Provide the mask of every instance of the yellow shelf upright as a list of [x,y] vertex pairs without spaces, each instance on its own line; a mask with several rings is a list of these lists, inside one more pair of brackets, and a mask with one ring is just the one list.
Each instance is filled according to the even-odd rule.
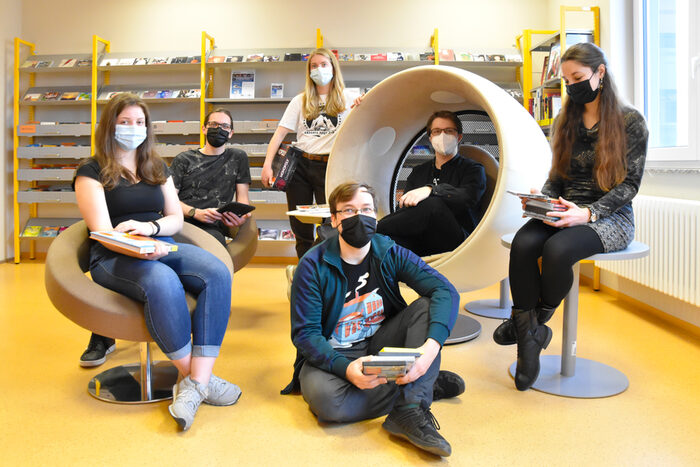
[[[104,53],[110,53],[110,41],[103,39],[96,35],[93,35],[92,45],[91,94],[91,155],[94,155],[95,151],[95,130],[97,122],[97,112],[98,88],[97,71],[99,52],[99,45],[101,42],[104,46]],[[109,71],[104,71],[104,83],[105,85],[109,84],[110,75]]]
[[435,28],[433,34],[431,38],[430,44],[433,51],[434,57],[434,63],[435,65],[439,65],[439,43],[438,39],[439,35],[438,32],[438,28]]
[[[200,74],[200,126],[203,124],[206,113],[206,104],[207,90],[209,93],[209,97],[212,97],[213,89],[208,89],[207,83],[212,82],[213,69],[209,69],[209,75],[207,76],[206,62],[208,50],[210,51],[215,48],[215,39],[202,30],[201,49]],[[200,145],[202,148],[205,144],[205,136],[200,130]],[[209,44],[209,50],[207,47],[207,40]]]
[[[14,227],[13,233],[14,241],[14,260],[15,264],[19,264],[21,255],[20,246],[20,228],[18,195],[19,183],[17,176],[19,167],[18,153],[19,139],[18,131],[19,121],[19,107],[20,97],[19,84],[20,52],[21,46],[29,47],[29,55],[35,55],[35,44],[20,39],[15,36],[14,43],[13,91],[14,96],[13,107],[13,190],[13,205]],[[34,106],[29,107],[29,121],[34,121]],[[35,86],[35,72],[30,73],[30,87]],[[32,257],[34,252],[34,241],[31,241]],[[36,210],[36,205],[32,205],[34,210]]]
[[316,30],[316,48],[322,48],[324,45],[324,38],[321,32],[321,30],[322,29],[318,28]]
[[533,87],[532,78],[533,73],[532,54],[531,50],[533,45],[533,36],[538,35],[548,35],[555,34],[557,30],[536,30],[526,29],[521,36],[516,37],[516,44],[520,50],[523,58],[523,107],[528,108],[530,93]]

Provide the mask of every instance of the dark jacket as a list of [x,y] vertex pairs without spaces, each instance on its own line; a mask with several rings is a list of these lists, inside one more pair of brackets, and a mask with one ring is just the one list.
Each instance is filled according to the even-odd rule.
[[[328,343],[341,314],[347,289],[347,281],[342,269],[338,236],[333,236],[307,252],[296,269],[292,285],[291,300],[291,338],[297,349],[293,380],[281,393],[286,394],[299,391],[298,375],[303,363],[307,360],[315,366],[343,378],[351,360],[342,355]],[[447,338],[456,320],[460,297],[451,283],[412,252],[397,245],[387,237],[375,233],[371,243],[370,274],[378,278],[382,295],[390,304],[387,320],[407,307],[399,291],[399,282],[405,283],[421,296],[430,298],[430,323],[428,335],[442,345]]]
[[[452,159],[442,165],[440,173],[440,183],[434,186],[430,196],[441,197],[447,204],[467,236],[469,235],[480,221],[480,210],[481,200],[486,189],[486,177],[483,165],[456,154]],[[424,186],[432,186],[433,178],[434,158],[413,168],[407,179],[405,192]]]

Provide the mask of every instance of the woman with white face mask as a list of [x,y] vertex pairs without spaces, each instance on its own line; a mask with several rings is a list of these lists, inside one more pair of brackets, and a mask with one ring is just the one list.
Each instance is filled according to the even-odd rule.
[[[174,398],[169,410],[182,429],[188,429],[201,402],[217,405],[232,405],[242,393],[237,386],[213,375],[212,371],[225,333],[231,306],[231,276],[227,267],[211,253],[190,244],[177,244],[178,250],[172,252],[163,244],[157,244],[155,252],[144,254],[126,254],[108,245],[93,241],[90,252],[90,270],[92,278],[96,283],[143,303],[146,324],[155,342],[180,372],[182,379],[174,388]],[[95,156],[83,162],[77,170],[74,184],[78,207],[90,231],[115,231],[154,237],[175,244],[171,237],[182,228],[183,215],[175,188],[167,167],[154,150],[155,139],[147,106],[138,96],[125,93],[113,97],[103,110],[96,132]],[[102,363],[108,350],[114,348],[114,339],[93,335],[88,349],[81,360],[92,358],[93,366]],[[185,298],[185,290],[199,297],[191,317]]]
[[[306,76],[304,92],[294,97],[288,106],[268,146],[265,160],[262,171],[262,184],[269,188],[273,181],[272,162],[283,140],[289,132],[296,132],[297,139],[295,145],[304,153],[286,190],[288,208],[293,211],[297,205],[320,204],[325,203],[325,178],[327,162],[337,131],[350,111],[352,99],[346,91],[336,56],[329,49],[319,48],[311,53],[306,64]],[[303,223],[291,216],[290,221],[291,227],[296,237],[296,249],[299,259],[310,248],[314,240],[314,230],[312,225]]]
[[458,147],[462,137],[462,124],[457,115],[449,111],[439,111],[431,115],[426,126],[430,141],[435,153],[435,159],[426,162],[414,168],[408,177],[404,193],[399,201],[399,209],[378,221],[377,232],[391,237],[395,242],[421,256],[429,255],[453,250],[470,234],[479,222],[478,208],[486,187],[486,178],[483,166],[458,154]]

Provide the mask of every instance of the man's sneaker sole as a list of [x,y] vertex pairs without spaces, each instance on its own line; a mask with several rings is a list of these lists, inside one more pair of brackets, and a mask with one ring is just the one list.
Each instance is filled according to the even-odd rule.
[[116,347],[114,343],[108,348],[106,349],[105,356],[100,359],[94,360],[85,360],[87,361],[80,360],[79,363],[80,366],[86,368],[90,368],[98,366],[104,364],[106,360],[106,356],[114,351]]
[[178,424],[180,428],[184,431],[188,429],[186,420],[177,416],[173,413],[172,406],[168,407],[169,412],[173,418]]
[[382,425],[383,428],[393,435],[404,439],[421,449],[441,457],[447,457],[451,455],[451,449],[447,451],[437,446],[426,446],[422,444],[420,440],[413,437],[403,432],[401,428],[390,420],[385,420]]

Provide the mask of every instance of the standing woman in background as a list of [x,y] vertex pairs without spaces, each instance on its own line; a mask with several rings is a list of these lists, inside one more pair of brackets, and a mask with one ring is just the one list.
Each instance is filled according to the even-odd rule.
[[[552,128],[553,164],[542,193],[559,201],[566,210],[562,212],[548,212],[548,216],[561,218],[555,222],[531,219],[516,233],[511,246],[509,272],[513,303],[511,319],[506,320],[494,331],[494,340],[501,345],[517,344],[517,365],[515,381],[518,390],[527,390],[539,376],[539,356],[542,349],[547,347],[552,337],[552,330],[545,325],[571,288],[573,280],[572,267],[580,260],[597,253],[617,251],[626,248],[634,238],[634,219],[631,201],[638,192],[646,159],[648,132],[644,118],[638,111],[621,103],[602,50],[589,42],[570,46],[561,58],[561,69],[569,97]],[[541,271],[537,264],[542,257]]]
[[[272,161],[285,137],[290,131],[296,132],[297,138],[295,146],[304,153],[286,190],[288,209],[293,210],[299,205],[306,205],[315,203],[320,204],[326,203],[325,190],[325,181],[327,162],[337,132],[350,110],[351,99],[347,94],[337,59],[333,52],[324,48],[318,48],[311,53],[306,64],[305,90],[291,100],[268,146],[261,179],[264,187],[271,187],[273,180]],[[310,224],[305,224],[292,216],[289,222],[295,235],[297,256],[301,258],[311,246],[314,240],[314,227]]]
[[[217,405],[231,405],[237,401],[241,392],[237,386],[213,375],[212,371],[227,327],[231,304],[231,275],[226,266],[211,253],[190,244],[177,244],[178,250],[171,253],[164,243],[157,243],[155,253],[124,255],[110,246],[93,241],[90,252],[90,274],[96,283],[143,303],[146,326],[157,345],[177,368],[183,379],[173,387],[173,402],[169,407],[170,413],[183,430],[189,428],[201,402]],[[81,164],[76,173],[75,190],[78,207],[90,231],[115,231],[155,237],[173,244],[172,236],[182,229],[183,213],[169,170],[154,150],[155,141],[148,109],[143,101],[136,95],[125,93],[113,97],[104,108],[96,132],[96,154]],[[185,290],[197,296],[197,305],[191,317],[185,297]]]

